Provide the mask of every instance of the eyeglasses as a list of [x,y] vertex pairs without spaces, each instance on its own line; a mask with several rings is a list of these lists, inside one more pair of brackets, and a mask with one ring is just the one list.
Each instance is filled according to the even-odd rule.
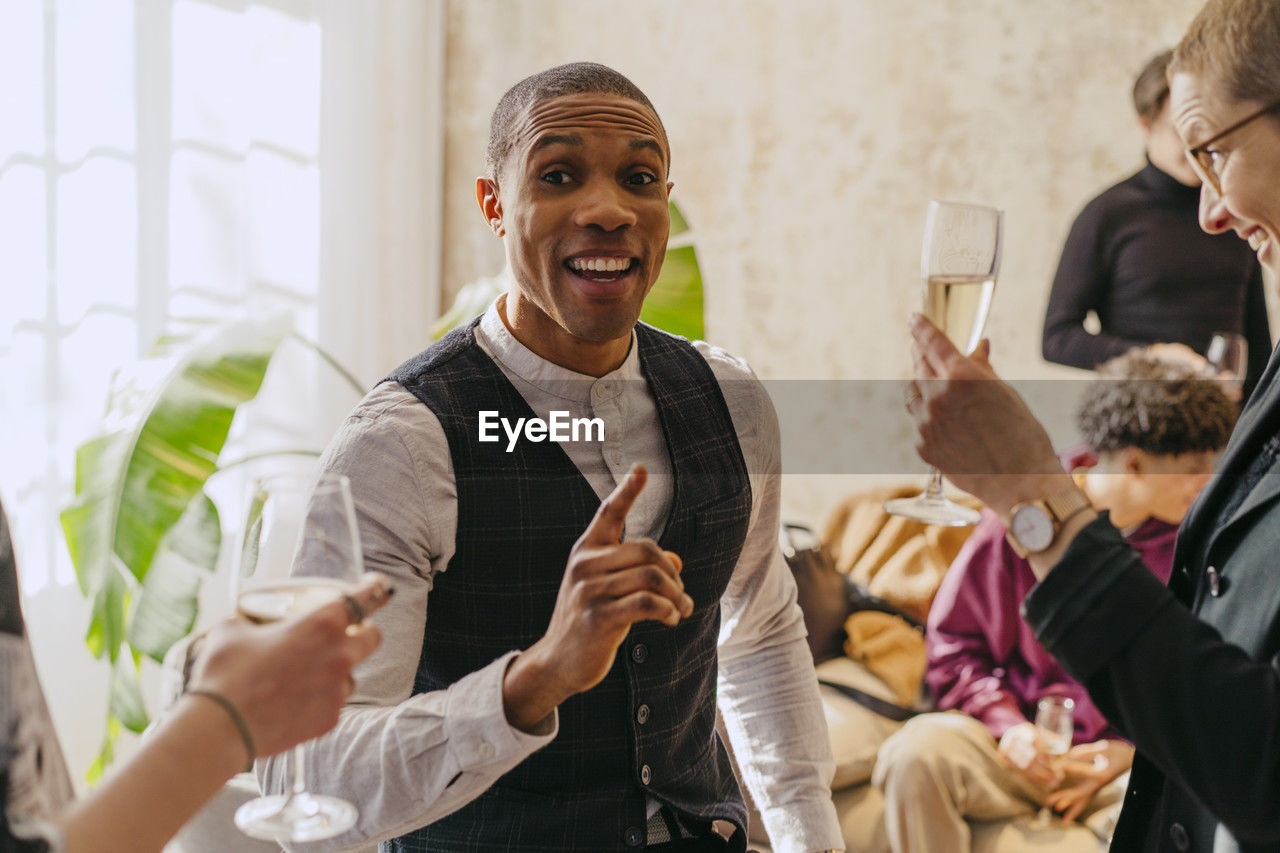
[[1187,151],[1188,157],[1203,181],[1212,186],[1216,193],[1221,194],[1221,186],[1220,182],[1221,170],[1226,158],[1226,152],[1211,148],[1212,145],[1258,118],[1269,113],[1280,109],[1280,100],[1251,114],[1216,134],[1207,140]]

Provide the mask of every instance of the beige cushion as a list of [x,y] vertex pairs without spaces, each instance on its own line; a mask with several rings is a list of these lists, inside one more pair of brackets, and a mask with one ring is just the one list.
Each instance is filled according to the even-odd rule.
[[[871,777],[879,747],[901,724],[877,714],[831,688],[822,686],[820,690],[836,767],[832,785],[834,791],[867,781]],[[819,679],[855,688],[889,702],[895,702],[893,690],[861,664],[843,656],[820,664],[817,669]]]

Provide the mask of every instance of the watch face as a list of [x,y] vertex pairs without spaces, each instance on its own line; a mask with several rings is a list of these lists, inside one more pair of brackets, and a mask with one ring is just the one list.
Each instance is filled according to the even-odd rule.
[[1041,507],[1034,505],[1028,505],[1019,508],[1010,519],[1010,531],[1017,540],[1028,552],[1035,553],[1047,549],[1052,542],[1054,534],[1053,521]]

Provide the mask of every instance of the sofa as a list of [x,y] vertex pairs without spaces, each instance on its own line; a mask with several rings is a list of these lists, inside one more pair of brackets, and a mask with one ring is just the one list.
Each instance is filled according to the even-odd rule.
[[[885,853],[890,850],[883,826],[884,800],[879,790],[869,782],[881,743],[901,725],[876,714],[829,687],[820,687],[837,769],[832,783],[833,797],[848,852]],[[1115,809],[1097,812],[1086,825],[1077,823],[1067,826],[1056,821],[1047,826],[1036,826],[1033,816],[1000,821],[971,821],[973,853],[1018,853],[1025,850],[1040,853],[1098,853],[1104,851]],[[853,687],[890,702],[895,701],[893,690],[859,662],[839,657],[818,665],[819,679]],[[769,853],[770,848],[754,809],[752,811],[750,846],[761,853]]]
[[[917,493],[917,484],[855,494],[836,507],[821,529],[820,542],[834,568],[910,616],[923,622],[942,577],[967,538],[970,528],[936,528],[887,514],[880,508],[885,499]],[[889,851],[883,820],[884,799],[870,780],[881,744],[902,725],[872,711],[830,687],[819,686],[837,768],[831,789],[848,851]],[[1119,806],[1092,814],[1087,823],[1037,825],[1034,816],[996,821],[970,821],[974,853],[1015,853],[1019,851],[1044,851],[1048,853],[1098,853],[1104,849]],[[819,680],[845,685],[892,703],[904,705],[901,679],[894,677],[892,685],[876,675],[865,663],[845,653],[817,664]],[[753,849],[766,853],[770,849],[753,807],[750,836]],[[805,591],[801,589],[801,603],[809,622]],[[813,623],[829,622],[829,613],[816,616]]]

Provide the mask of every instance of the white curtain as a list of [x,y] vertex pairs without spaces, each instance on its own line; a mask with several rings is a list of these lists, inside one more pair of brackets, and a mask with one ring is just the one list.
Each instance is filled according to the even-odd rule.
[[[98,429],[112,371],[145,354],[157,337],[192,318],[237,317],[285,308],[297,317],[299,330],[332,352],[366,387],[421,345],[439,304],[444,0],[25,0],[0,4],[0,238],[0,491],[14,531],[29,629],[54,716],[77,777],[97,752],[105,713],[106,667],[92,660],[82,641],[87,618],[56,518],[71,496],[75,447]],[[357,395],[304,348],[285,346],[238,441],[255,449],[283,444],[321,446]]]

